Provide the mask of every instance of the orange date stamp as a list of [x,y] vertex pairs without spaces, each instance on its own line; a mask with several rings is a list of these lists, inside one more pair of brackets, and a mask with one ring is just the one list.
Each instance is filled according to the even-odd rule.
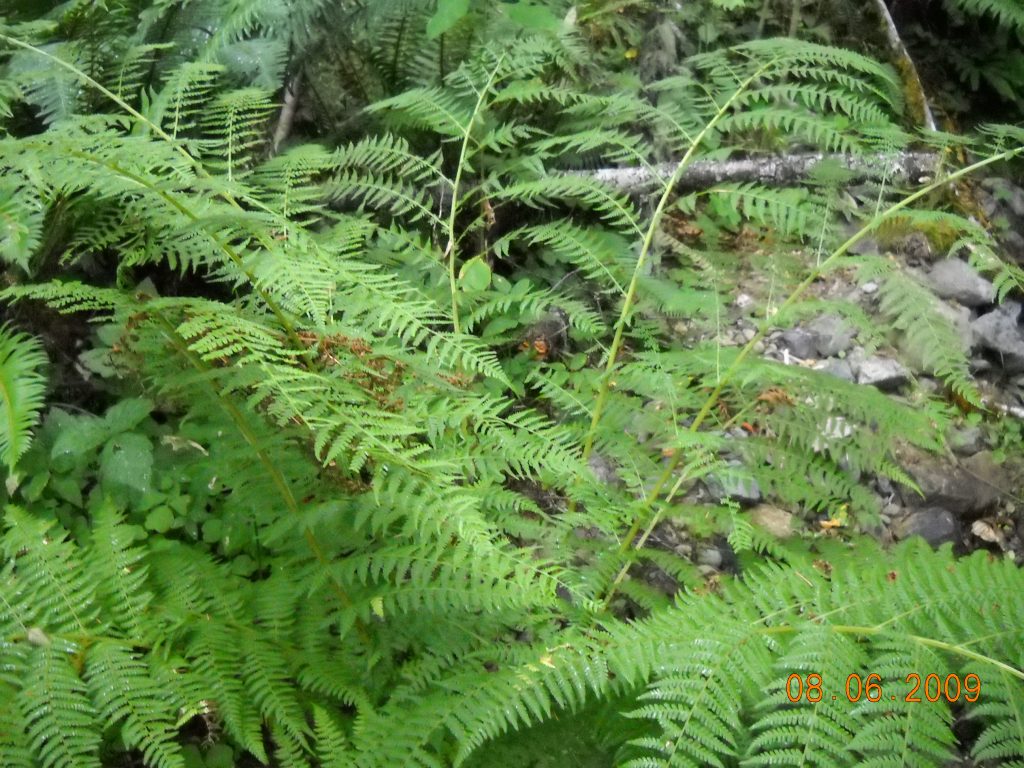
[[[872,673],[863,678],[858,673],[847,676],[843,691],[831,695],[831,700],[836,701],[844,695],[847,700],[854,703],[864,700],[875,702],[886,700],[895,701],[899,699],[912,703],[945,701],[951,703],[963,700],[969,703],[978,702],[981,692],[981,680],[977,674],[971,673],[962,677],[956,674],[948,674],[944,678],[937,674],[928,674],[923,677],[918,673],[909,673],[902,683],[890,682],[884,687],[880,674]],[[793,673],[786,680],[786,695],[790,702],[795,703],[802,701],[817,703],[828,697],[822,676],[817,673],[810,673],[803,676]]]

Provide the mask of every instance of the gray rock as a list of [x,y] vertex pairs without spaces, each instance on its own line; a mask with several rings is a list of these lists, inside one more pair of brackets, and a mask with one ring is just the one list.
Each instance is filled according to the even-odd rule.
[[915,535],[920,536],[926,540],[931,546],[936,547],[947,542],[956,542],[959,538],[959,525],[955,516],[948,510],[938,507],[929,507],[921,509],[914,510],[896,522],[893,527],[893,533],[897,539],[905,539]]
[[831,359],[822,362],[815,365],[815,369],[849,382],[854,382],[857,378],[849,361],[841,359]]
[[982,431],[979,426],[968,426],[959,429],[953,430],[949,437],[948,442],[952,451],[958,455],[965,456],[969,456],[979,452],[984,447],[984,443]]
[[895,360],[876,356],[866,358],[861,362],[857,371],[857,383],[864,385],[871,385],[883,391],[894,391],[909,381],[909,372],[902,364]]
[[927,281],[934,293],[941,298],[952,299],[965,306],[973,307],[991,304],[995,298],[995,290],[993,284],[978,273],[975,269],[965,262],[955,257],[937,262],[928,273]]
[[784,539],[794,535],[794,517],[791,513],[770,504],[759,504],[751,510],[750,514],[752,522],[766,531],[776,538]]
[[704,482],[711,497],[717,502],[730,498],[743,505],[753,505],[759,503],[762,498],[762,492],[756,480],[748,475],[737,472],[723,472],[705,476]]
[[808,331],[814,336],[817,353],[822,357],[832,357],[848,350],[851,346],[856,330],[840,317],[833,315],[822,315],[809,324]]
[[969,513],[983,513],[995,506],[999,499],[1002,489],[1012,487],[1014,483],[1003,466],[995,462],[992,451],[981,451],[961,460],[961,466],[963,470],[971,479],[976,488],[974,504],[970,508]]
[[1004,204],[1016,216],[1024,218],[1024,189],[1011,183],[1006,179],[999,177],[990,177],[982,181],[982,186],[993,193],[994,202]]
[[1024,236],[1019,232],[1012,230],[1008,230],[999,235],[999,242],[1008,255],[1019,263],[1024,263]]
[[616,467],[610,459],[594,451],[588,459],[588,465],[596,480],[605,485],[617,485],[620,481]]
[[879,287],[877,283],[873,281],[869,281],[860,286],[860,290],[867,295],[872,295],[878,291]]
[[1007,301],[995,310],[979,317],[971,323],[971,328],[978,343],[1000,356],[1004,369],[1011,373],[1024,372],[1024,330],[1019,323],[1022,306],[1018,301]]
[[1011,193],[1008,202],[1010,208],[1017,217],[1024,218],[1024,189],[1013,184]]
[[863,237],[851,246],[847,251],[853,255],[875,255],[879,254],[879,245],[876,239],[868,235]]
[[740,293],[733,302],[735,306],[740,309],[747,309],[753,307],[755,303],[754,299],[749,295],[745,293]]
[[698,565],[705,565],[717,569],[721,568],[723,561],[723,557],[720,551],[715,548],[703,548],[698,552],[697,561]]
[[982,452],[963,460],[959,465],[943,457],[930,454],[915,448],[905,447],[899,451],[900,465],[917,484],[923,496],[908,487],[900,486],[900,494],[905,504],[912,507],[941,507],[959,516],[977,515],[990,509],[998,501],[1000,482],[1000,471],[993,461],[990,452]]
[[812,333],[803,329],[797,328],[785,331],[781,336],[781,346],[789,350],[790,354],[803,359],[815,357],[817,349],[817,339]]

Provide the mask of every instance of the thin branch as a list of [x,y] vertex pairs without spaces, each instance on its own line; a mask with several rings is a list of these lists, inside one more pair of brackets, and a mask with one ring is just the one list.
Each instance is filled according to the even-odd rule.
[[302,77],[300,72],[288,81],[284,90],[281,110],[272,140],[272,153],[276,155],[280,146],[290,135],[298,103]]
[[909,86],[913,88],[920,107],[924,127],[930,132],[934,132],[938,129],[917,69],[907,49],[900,36],[894,21],[884,0],[874,0],[874,4],[885,26],[886,36],[891,50],[897,58],[898,68]]

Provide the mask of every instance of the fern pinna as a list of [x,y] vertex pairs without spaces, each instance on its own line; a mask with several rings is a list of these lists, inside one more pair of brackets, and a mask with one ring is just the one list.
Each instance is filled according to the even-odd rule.
[[[941,765],[953,751],[953,718],[974,722],[976,760],[1024,760],[1021,634],[1020,571],[979,554],[960,562],[907,545],[888,555],[821,542],[788,548],[760,540],[786,564],[751,566],[740,579],[710,591],[688,559],[652,545],[660,520],[744,519],[730,502],[705,504],[692,492],[700,479],[736,474],[758,478],[775,497],[809,511],[843,506],[870,523],[876,501],[850,479],[858,470],[907,481],[890,455],[897,438],[935,448],[942,414],[750,355],[768,320],[747,347],[728,349],[702,333],[714,325],[736,278],[722,250],[740,222],[777,229],[786,246],[816,244],[821,258],[797,277],[777,319],[809,311],[802,289],[827,270],[856,266],[886,280],[877,263],[845,255],[853,242],[831,229],[835,187],[806,192],[727,184],[679,198],[675,186],[690,162],[784,142],[858,155],[902,147],[900,85],[889,69],[843,49],[769,40],[691,58],[680,73],[641,94],[587,92],[573,63],[580,42],[569,29],[477,51],[443,81],[375,104],[382,133],[335,149],[305,144],[267,159],[268,94],[250,85],[239,90],[216,64],[178,63],[141,99],[24,41],[40,29],[0,29],[0,41],[107,98],[114,114],[68,115],[39,132],[0,139],[4,184],[61,211],[71,233],[59,254],[68,278],[9,287],[6,299],[38,300],[102,323],[103,370],[153,398],[130,419],[53,413],[75,439],[42,435],[27,463],[81,456],[75,475],[58,467],[30,486],[8,483],[0,609],[0,756],[7,765],[92,766],[128,751],[161,768],[196,764],[198,748],[182,732],[200,720],[242,759],[287,766],[503,764],[509,730],[555,726],[586,733],[606,761],[624,765],[857,764],[887,761],[898,744],[908,764]],[[914,673],[981,682],[983,696],[912,703],[850,700],[841,689],[852,675],[878,674],[893,693]],[[582,167],[627,163],[648,167],[660,181],[654,200],[639,200],[578,173]],[[513,352],[527,325],[557,308],[572,348],[542,361]],[[731,427],[765,388],[778,385],[792,398],[763,414],[762,433],[740,441]],[[926,333],[936,373],[970,395],[957,352]],[[912,203],[879,177],[864,182],[879,211],[864,231]],[[653,566],[691,588],[671,600],[634,576]],[[708,235],[699,248],[672,233],[674,215],[700,214]],[[33,243],[45,226],[37,208],[21,203],[4,209]],[[80,265],[115,257],[118,285],[89,284]],[[826,700],[792,696],[791,675],[820,675]],[[698,332],[690,345],[673,344],[665,317],[691,317]],[[158,267],[170,267],[204,290],[160,292]],[[116,472],[128,446],[152,458],[142,478]],[[1021,132],[1001,127],[992,159],[1017,153]],[[682,160],[667,176],[653,162],[652,143]],[[2,94],[25,99],[24,83],[9,70]],[[950,217],[963,236],[985,246],[983,231]],[[79,498],[63,480],[94,477]],[[26,244],[14,259],[30,266],[35,251]],[[836,421],[848,427],[823,446]]]

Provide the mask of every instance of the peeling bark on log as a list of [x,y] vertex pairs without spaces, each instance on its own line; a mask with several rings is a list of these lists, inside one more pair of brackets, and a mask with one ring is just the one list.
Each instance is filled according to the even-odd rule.
[[[925,183],[933,178],[939,161],[939,155],[931,152],[903,152],[871,158],[857,157],[840,154],[817,153],[793,154],[722,161],[696,161],[685,170],[677,186],[680,191],[706,188],[717,184],[735,182],[754,182],[771,185],[787,185],[806,179],[816,165],[824,160],[833,161],[843,168],[856,174],[855,180],[861,180],[870,175],[887,174],[890,182],[916,184]],[[574,172],[629,193],[635,193],[659,186],[662,179],[667,179],[675,169],[675,164],[661,164],[650,169],[637,167]]]
[[[937,152],[908,151],[871,157],[860,157],[835,153],[797,153],[720,161],[696,160],[683,173],[676,186],[678,192],[706,189],[722,183],[753,182],[773,186],[791,185],[808,178],[816,165],[825,160],[832,161],[852,173],[851,183],[857,183],[871,176],[885,175],[887,183],[917,186],[930,182],[934,177],[941,159]],[[630,195],[639,195],[659,189],[675,170],[676,163],[664,163],[649,167],[608,168],[583,171],[570,171],[561,173],[589,178]],[[449,210],[452,192],[449,184],[442,189],[434,188],[434,197],[438,204],[438,216]]]

